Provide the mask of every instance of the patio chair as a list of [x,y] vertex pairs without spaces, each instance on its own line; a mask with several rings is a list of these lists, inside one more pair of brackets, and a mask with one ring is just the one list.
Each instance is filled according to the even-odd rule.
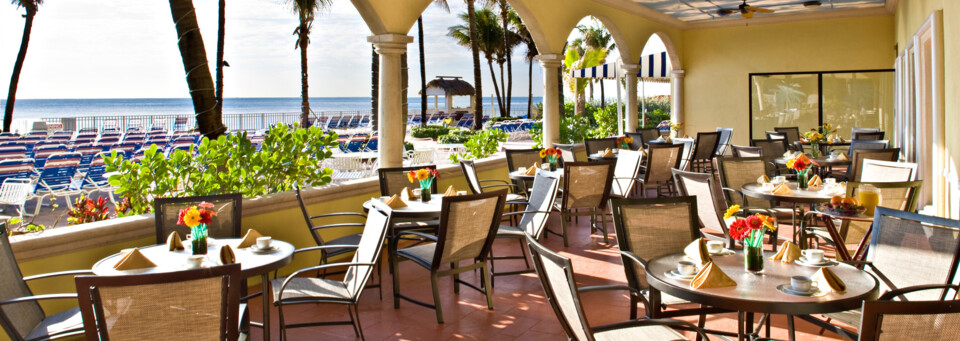
[[130,340],[174,338],[188,340],[237,340],[239,336],[240,314],[240,290],[241,284],[240,263],[221,266],[176,272],[110,276],[77,276],[75,280],[77,288],[79,305],[87,340]]
[[851,158],[855,150],[880,149],[885,149],[889,148],[889,142],[886,140],[851,140],[849,148],[846,155]]
[[659,129],[655,128],[647,128],[639,129],[639,132],[642,136],[641,141],[645,147],[648,145],[649,141],[658,139],[661,135]]
[[364,147],[363,151],[368,152],[377,152],[378,150],[378,137],[375,136],[370,139],[367,142]]
[[865,160],[875,160],[893,162],[898,160],[900,155],[900,148],[892,148],[888,149],[880,149],[854,150],[850,158],[851,164],[848,168],[844,178],[850,181],[862,181],[861,177],[862,173],[862,165]]
[[728,231],[728,227],[723,215],[727,208],[726,202],[723,198],[720,186],[714,182],[714,178],[712,174],[689,172],[674,169],[672,171],[677,187],[679,195],[696,197],[697,203],[697,213],[701,227],[722,234],[718,236],[714,234],[701,232],[702,235],[710,239],[723,241],[726,248],[733,248],[735,244]]
[[674,145],[680,145],[683,147],[682,151],[680,155],[680,165],[676,168],[685,170],[689,168],[689,165],[693,154],[694,146],[697,141],[693,138],[673,138],[672,141]]
[[881,130],[878,128],[868,128],[852,127],[851,130],[850,135],[849,135],[851,140],[856,138],[853,137],[858,134],[860,132],[878,132]]
[[643,159],[643,152],[631,150],[620,150],[619,154],[614,167],[612,183],[610,190],[610,197],[623,198],[627,198],[634,191],[637,184],[637,179],[640,173],[641,166]]
[[565,162],[574,162],[578,161],[576,158],[575,148],[575,144],[559,144],[555,143],[553,147],[559,150],[561,155],[558,159],[558,165],[561,169]]
[[680,309],[667,312],[663,310],[665,306],[691,303],[685,300],[662,293],[647,283],[645,266],[648,260],[664,255],[682,252],[688,244],[701,237],[696,198],[690,197],[672,197],[674,198],[611,199],[611,206],[620,254],[627,280],[627,287],[606,287],[610,289],[625,289],[629,291],[631,305],[630,318],[637,319],[637,304],[643,302],[646,318],[656,318],[695,315],[700,315],[700,328],[704,325],[706,311],[699,309]]
[[691,171],[713,173],[713,160],[719,145],[721,132],[698,132],[694,149],[689,162]]
[[83,193],[81,186],[83,181],[75,181],[80,161],[80,157],[78,153],[61,153],[62,159],[58,158],[57,154],[50,157],[41,170],[34,193],[38,195],[49,195],[55,197],[65,197],[68,207],[72,208],[73,202],[72,197]]
[[774,127],[774,131],[782,134],[785,138],[787,145],[791,145],[795,142],[801,140],[801,137],[799,127]]
[[624,135],[628,137],[633,138],[633,141],[629,145],[631,150],[639,150],[643,149],[645,145],[643,140],[644,138],[642,132],[625,132]]
[[621,147],[617,143],[617,137],[607,137],[609,138],[589,139],[584,139],[584,145],[588,156],[601,152],[608,148],[613,149]]
[[862,131],[854,133],[850,136],[852,140],[871,140],[876,141],[883,140],[885,132],[877,130],[879,131]]
[[[526,203],[526,196],[520,194],[516,194],[517,188],[515,185],[511,184],[504,180],[494,179],[487,179],[483,180],[479,179],[478,173],[475,164],[473,160],[460,160],[459,163],[470,190],[472,194],[477,194],[485,192],[489,188],[504,188],[508,190],[507,199],[506,198],[508,204],[515,203]],[[483,185],[483,183],[491,183],[488,185]]]
[[[444,323],[438,284],[439,276],[453,276],[455,293],[459,294],[460,283],[485,294],[488,308],[493,310],[493,299],[487,264],[487,259],[501,219],[507,191],[500,191],[471,195],[443,198],[441,212],[440,227],[436,236],[414,231],[401,232],[407,235],[413,235],[434,241],[397,250],[390,255],[390,264],[393,275],[394,308],[399,308],[400,298],[435,310],[438,323]],[[418,301],[402,295],[400,291],[400,276],[397,264],[400,258],[405,258],[429,270],[433,294],[433,304]],[[459,273],[474,271],[479,269],[481,277],[481,287],[460,280]],[[449,269],[441,270],[442,264],[452,264]],[[464,261],[471,263],[462,267]]]
[[183,237],[190,233],[189,227],[177,224],[179,211],[196,205],[202,202],[210,203],[214,205],[213,211],[219,213],[212,223],[207,225],[209,237],[218,238],[241,238],[242,197],[240,193],[227,194],[173,198],[155,198],[154,203],[154,208],[156,239],[157,244],[163,244],[171,232],[177,231]]
[[[419,166],[424,166],[435,165],[436,163],[434,159],[435,157],[435,149],[431,148],[427,149],[418,149],[407,151],[407,154],[405,158],[404,165],[410,167]],[[417,167],[422,168],[424,167]]]
[[651,144],[649,148],[647,156],[647,166],[643,174],[639,176],[640,182],[640,188],[642,196],[646,197],[646,192],[651,186],[655,186],[657,197],[664,195],[669,195],[673,193],[673,182],[671,173],[671,169],[679,168],[681,161],[682,145],[657,144]]
[[[413,171],[424,168],[431,170],[436,170],[436,165],[427,165],[418,167],[405,167],[381,168],[377,169],[381,196],[391,196],[400,193],[404,187],[408,187],[412,189],[419,188],[419,183],[411,183],[407,177],[407,173],[412,170]],[[438,181],[433,181],[432,188],[433,193],[437,193],[438,185]]]
[[864,159],[861,165],[860,173],[860,182],[888,182],[911,181],[916,180],[916,176],[918,164],[906,162],[885,161],[870,159]]
[[716,131],[720,133],[719,141],[715,155],[722,156],[726,154],[726,151],[732,139],[733,132],[733,128],[724,128],[718,127]]
[[764,133],[767,139],[778,140],[786,140],[786,135],[783,133],[775,131],[765,131]]
[[18,264],[10,245],[6,223],[0,223],[0,324],[10,339],[16,341],[51,340],[77,336],[82,335],[84,331],[82,318],[78,308],[73,308],[48,316],[44,311],[39,302],[50,300],[59,300],[76,299],[78,295],[71,293],[49,294],[35,295],[27,283],[39,279],[86,274],[93,273],[89,270],[64,271],[24,277]]
[[590,216],[591,234],[594,230],[601,232],[605,243],[609,242],[606,224],[606,210],[607,200],[611,191],[615,163],[611,161],[599,161],[595,162],[566,162],[564,169],[562,199],[554,205],[554,210],[559,211],[561,215],[561,230],[560,234],[547,228],[547,232],[561,236],[564,242],[564,246],[568,246],[567,225],[570,217],[581,216]]
[[761,147],[747,146],[731,145],[732,153],[732,157],[759,157],[763,156],[763,148]]
[[[0,204],[4,207],[3,212],[7,205],[13,205],[17,207],[17,214],[22,222],[25,212],[25,206],[27,201],[33,198],[32,192],[35,185],[28,179],[7,178],[3,180],[2,185],[0,185]],[[39,201],[35,211],[31,216],[36,216],[40,206]]]
[[960,303],[955,297],[938,300],[917,301],[913,300],[892,301],[896,297],[921,291],[943,289],[956,291],[959,287],[951,285],[909,287],[885,294],[876,301],[864,301],[862,309],[863,313],[860,323],[860,340],[955,340],[960,331]]
[[751,140],[751,146],[757,147],[761,148],[762,152],[760,156],[771,157],[775,158],[780,156],[784,154],[787,150],[787,146],[783,139],[767,139],[755,139]]
[[106,168],[103,158],[98,156],[97,158],[93,159],[84,175],[83,182],[81,188],[89,193],[98,192],[103,193],[107,193],[113,202],[113,192],[115,188],[109,184],[108,178],[105,175]]
[[4,146],[0,148],[0,161],[4,160],[21,159],[26,158],[27,153],[25,146]]
[[23,159],[16,159],[0,160],[0,182],[4,181],[7,179],[26,179],[30,180],[32,176],[36,175],[35,167],[33,167],[34,159],[25,158]]
[[41,147],[35,148],[33,153],[34,163],[34,167],[39,169],[43,167],[49,157],[54,154],[70,152],[64,144],[57,144],[55,145],[46,145]]
[[[362,233],[350,233],[365,225],[359,220],[367,220],[367,215],[357,212],[345,212],[329,213],[311,216],[307,210],[302,195],[300,186],[294,186],[295,193],[299,204],[300,209],[311,235],[318,246],[332,245],[337,246],[345,246],[340,248],[333,247],[329,247],[321,249],[321,253],[320,264],[327,264],[329,258],[348,253],[353,251],[360,241]],[[348,229],[347,234],[330,240],[324,240],[322,233],[326,230],[328,231]],[[321,277],[325,275],[325,269],[322,270]]]
[[[517,239],[520,244],[522,256],[495,256],[491,250],[490,262],[492,279],[501,276],[534,272],[527,260],[525,240],[528,235],[538,240],[544,232],[558,192],[560,181],[556,174],[548,174],[540,171],[535,177],[530,195],[530,200],[525,211],[505,213],[504,216],[520,216],[517,226],[500,225],[496,234],[497,239]],[[504,272],[495,272],[495,260],[504,260],[506,259],[523,259],[526,266],[524,270]]]
[[[878,279],[881,294],[913,286],[928,285],[958,285],[960,281],[957,277],[959,241],[956,231],[960,228],[960,221],[929,216],[883,207],[876,207],[871,240],[866,252],[866,262],[849,262],[862,267]],[[863,318],[861,309],[823,315],[829,318],[825,321],[808,315],[798,317],[849,338],[857,339],[857,334],[830,323],[833,319],[852,326],[857,326]],[[928,300],[936,300],[956,296],[957,290],[945,288],[936,292],[928,291],[911,295],[911,299]]]
[[[543,163],[543,159],[539,155],[540,150],[532,149],[506,149],[505,154],[508,168],[508,172],[518,171],[520,167],[529,167],[532,165],[539,165]],[[528,181],[512,180],[512,183],[518,188],[520,193],[526,194],[532,183]]]
[[688,322],[668,319],[648,319],[634,320],[598,327],[591,327],[583,310],[580,293],[587,291],[593,287],[578,287],[574,276],[573,265],[569,258],[564,257],[550,250],[538,243],[531,237],[527,237],[530,252],[546,298],[560,322],[563,329],[570,340],[592,341],[597,340],[685,340],[686,338],[671,327],[693,330],[705,340],[709,340],[703,330]]
[[[321,245],[294,250],[294,256],[307,252],[319,251],[323,254],[332,249],[345,248],[355,252],[349,262],[333,263],[326,263],[297,270],[285,277],[272,280],[273,302],[277,307],[282,339],[287,339],[287,329],[294,328],[330,325],[351,324],[357,336],[364,340],[359,313],[358,302],[381,257],[381,253],[390,220],[390,208],[383,203],[375,202],[364,223],[356,224],[363,227],[362,234],[355,244],[348,245]],[[323,303],[346,304],[350,321],[329,321],[293,324],[286,324],[284,313],[285,306],[308,303],[318,304]],[[301,276],[312,271],[324,272],[331,267],[348,267],[342,280],[334,280]]]
[[793,220],[793,209],[778,208],[777,203],[763,199],[744,195],[740,190],[745,184],[755,183],[760,176],[772,174],[774,167],[770,157],[750,158],[720,157],[717,161],[721,190],[728,206],[735,204],[742,206],[745,212],[757,212],[776,217],[778,221]]

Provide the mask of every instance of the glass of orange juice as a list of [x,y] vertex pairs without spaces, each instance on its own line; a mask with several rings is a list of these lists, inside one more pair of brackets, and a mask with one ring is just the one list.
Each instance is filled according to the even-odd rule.
[[879,205],[880,201],[880,196],[879,189],[872,185],[868,184],[863,184],[858,187],[858,199],[861,205],[865,208],[864,215],[873,216],[875,207]]

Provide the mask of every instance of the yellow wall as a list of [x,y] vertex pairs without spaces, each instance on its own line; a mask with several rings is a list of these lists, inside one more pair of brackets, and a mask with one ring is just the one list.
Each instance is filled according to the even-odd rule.
[[869,69],[891,69],[895,60],[893,16],[873,16],[751,26],[688,30],[683,33],[684,97],[684,130],[689,134],[699,131],[713,131],[717,127],[734,127],[734,144],[748,144],[749,126],[748,73]]

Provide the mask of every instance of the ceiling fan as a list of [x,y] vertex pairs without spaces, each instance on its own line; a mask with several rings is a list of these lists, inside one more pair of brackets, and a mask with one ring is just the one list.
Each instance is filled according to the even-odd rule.
[[751,6],[747,4],[746,0],[743,0],[743,3],[736,8],[721,8],[717,10],[717,14],[722,17],[735,13],[740,13],[743,18],[752,18],[756,12],[765,13],[771,13],[775,12],[774,10]]

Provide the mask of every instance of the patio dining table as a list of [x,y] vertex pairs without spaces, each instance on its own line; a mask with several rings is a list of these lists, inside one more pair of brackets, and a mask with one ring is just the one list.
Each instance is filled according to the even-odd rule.
[[[767,260],[774,252],[766,252],[764,256],[764,270],[762,274],[753,274],[744,269],[743,250],[737,250],[734,254],[726,256],[713,256],[712,261],[716,265],[736,283],[736,287],[707,288],[695,289],[690,286],[690,281],[677,279],[666,275],[668,271],[675,270],[679,261],[684,258],[684,253],[676,253],[652,259],[648,262],[646,278],[650,285],[661,292],[686,300],[725,310],[738,311],[738,336],[742,339],[753,334],[753,325],[746,313],[764,313],[758,326],[768,319],[770,314],[780,314],[787,315],[789,339],[794,340],[793,316],[838,312],[860,308],[863,301],[876,299],[879,293],[877,280],[870,274],[848,264],[838,263],[828,268],[846,284],[846,291],[842,293],[824,290],[810,296],[800,296],[784,293],[776,288],[781,285],[789,285],[791,276],[811,276],[820,268],[791,263]],[[650,304],[659,304],[659,296]]]
[[613,160],[617,160],[619,153],[614,153],[614,155],[612,156],[603,156],[600,152],[588,155],[588,159],[591,161],[596,161]]
[[755,183],[751,183],[743,185],[741,190],[744,195],[765,200],[785,202],[793,203],[792,212],[793,242],[799,244],[799,225],[797,223],[803,215],[801,205],[805,204],[809,205],[809,210],[814,210],[816,205],[822,203],[829,202],[836,192],[821,190],[821,187],[804,190],[798,189],[798,184],[795,182],[786,182],[792,192],[785,194],[777,194],[767,190],[762,189],[761,185]]
[[[269,311],[271,294],[270,287],[269,273],[290,263],[293,259],[294,246],[289,243],[278,240],[273,240],[272,244],[276,247],[275,251],[264,253],[255,252],[250,248],[236,248],[242,239],[236,238],[210,240],[208,244],[208,252],[202,266],[211,266],[218,265],[219,249],[228,244],[234,248],[237,263],[241,264],[241,276],[245,278],[257,275],[261,275],[263,322],[263,340],[270,340],[270,322]],[[116,276],[155,273],[175,272],[188,269],[187,260],[192,254],[189,242],[184,244],[187,250],[169,251],[166,244],[162,244],[139,248],[140,252],[158,266],[157,267],[129,270],[117,270],[113,267],[125,253],[121,252],[106,257],[97,262],[92,268],[94,274],[100,276]]]
[[[509,178],[513,180],[524,181],[530,181],[534,180],[536,175],[528,175],[524,172],[517,170],[508,173]],[[553,174],[558,177],[562,177],[564,171],[563,168],[557,168],[557,171],[541,170],[537,173],[544,172],[549,172],[546,174]]]

